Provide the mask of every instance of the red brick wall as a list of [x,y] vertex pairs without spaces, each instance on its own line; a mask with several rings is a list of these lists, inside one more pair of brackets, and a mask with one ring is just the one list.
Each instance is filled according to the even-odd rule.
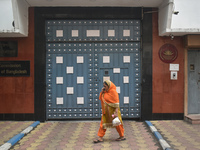
[[[152,76],[153,84],[153,113],[183,113],[184,111],[184,52],[183,37],[177,37],[175,36],[173,40],[168,36],[164,37],[158,36],[158,14],[154,13],[153,16],[153,63],[153,78]],[[178,58],[172,63],[175,64],[179,64],[178,79],[179,80],[170,80],[170,77],[169,64],[161,61],[158,54],[160,47],[167,43],[173,44],[177,49],[178,51]]]
[[0,57],[0,61],[12,61],[25,60],[29,60],[30,62],[30,77],[0,77],[0,113],[34,113],[34,9],[30,7],[29,12],[29,32],[28,37],[22,38],[0,38],[0,40],[17,40],[18,42],[18,57],[6,57],[4,58]]

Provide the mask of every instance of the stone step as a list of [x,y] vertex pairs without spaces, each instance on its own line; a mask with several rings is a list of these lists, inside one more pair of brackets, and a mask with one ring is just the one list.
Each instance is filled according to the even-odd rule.
[[190,114],[186,116],[185,117],[185,121],[186,121],[192,124],[200,124],[200,114]]

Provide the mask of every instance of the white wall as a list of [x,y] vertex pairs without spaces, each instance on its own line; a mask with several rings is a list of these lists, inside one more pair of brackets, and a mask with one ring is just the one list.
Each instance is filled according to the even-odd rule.
[[[166,2],[168,2],[167,8],[161,6],[163,5],[160,5],[159,8],[159,21],[158,19],[159,27],[159,35],[162,36],[168,36],[172,35],[177,36],[181,36],[191,34],[200,34],[200,0],[163,0],[163,4]],[[176,15],[175,16],[174,12],[178,12],[176,11],[180,12]],[[173,5],[170,4],[174,3],[173,4]]]
[[0,24],[0,32],[6,32],[10,31],[9,32],[14,30],[14,26],[13,28],[12,23],[14,21],[12,8],[12,4],[11,0],[0,0],[0,21],[1,19]]
[[174,29],[178,28],[187,29],[187,30],[193,28],[200,28],[200,0],[174,0],[174,4],[175,6],[174,10],[177,11],[179,11],[179,14],[177,15],[172,15],[172,21],[171,28]]

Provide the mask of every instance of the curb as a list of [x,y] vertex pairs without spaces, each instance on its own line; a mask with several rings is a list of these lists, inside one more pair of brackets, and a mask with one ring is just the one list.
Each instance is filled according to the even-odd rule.
[[169,144],[164,140],[162,136],[152,124],[150,121],[145,121],[146,123],[147,124],[154,135],[158,140],[163,149],[164,150],[173,150]]
[[41,123],[38,121],[35,122],[20,133],[12,138],[0,147],[0,150],[8,150],[14,145],[27,134],[32,130],[39,124]]

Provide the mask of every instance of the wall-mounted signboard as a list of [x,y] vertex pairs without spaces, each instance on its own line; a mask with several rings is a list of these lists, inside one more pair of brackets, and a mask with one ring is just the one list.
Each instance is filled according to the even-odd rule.
[[26,76],[30,76],[30,61],[0,61],[0,76],[3,77],[1,76],[6,77],[13,77]]
[[0,57],[17,57],[18,53],[18,45],[17,41],[0,41]]

